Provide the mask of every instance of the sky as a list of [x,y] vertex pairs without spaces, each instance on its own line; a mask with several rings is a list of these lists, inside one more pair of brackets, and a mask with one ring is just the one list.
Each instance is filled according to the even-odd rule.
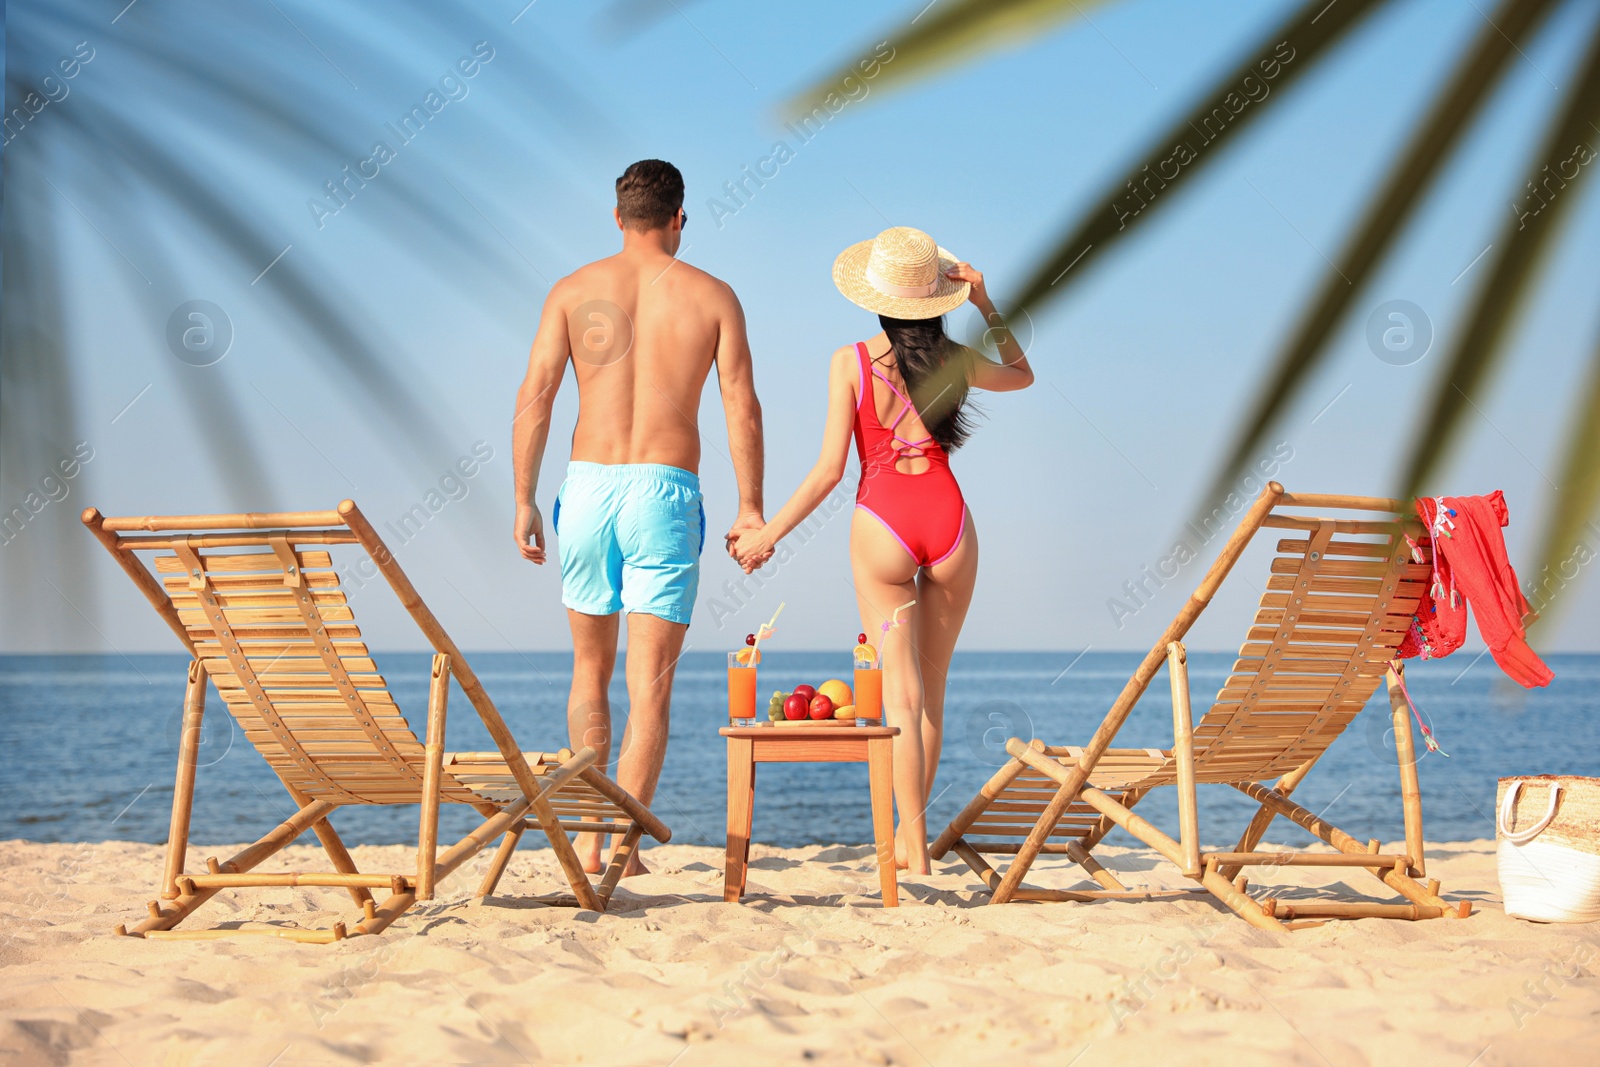
[[[259,283],[273,265],[240,266],[163,200],[139,207],[164,244],[148,248],[87,184],[122,179],[33,157],[59,187],[50,225],[64,273],[77,440],[93,452],[61,501],[0,552],[0,651],[176,651],[170,633],[74,518],[88,504],[109,515],[327,508],[355,498],[460,646],[474,651],[569,649],[557,569],[521,563],[511,542],[510,413],[548,283],[619,246],[610,215],[613,179],[635,158],[669,158],[688,182],[684,260],[731,282],[745,306],[767,429],[767,512],[774,513],[816,459],[830,352],[878,328],[830,284],[837,251],[890,225],[916,225],[983,271],[1001,307],[1058,232],[1249,43],[1293,9],[1281,0],[1125,0],[898,89],[871,89],[804,141],[783,125],[782,103],[845,60],[872,52],[925,4],[805,4],[501,2],[468,4],[486,24],[371,47],[360,4],[284,3],[224,18],[198,4],[140,5],[100,31],[72,92],[145,118],[144,97],[174,99],[119,48],[119,33],[189,25],[217,64],[264,53],[288,70],[306,114],[335,99],[348,120],[325,148],[288,155],[265,119],[221,116],[202,101],[147,115],[151,128],[226,187],[232,202],[320,279],[440,427],[430,445],[378,411]],[[1182,604],[1205,566],[1192,563],[1131,613],[1124,587],[1169,554],[1304,300],[1334,268],[1330,258],[1454,59],[1484,24],[1481,6],[1458,0],[1401,0],[1363,26],[1144,229],[1018,330],[1039,379],[1027,392],[980,397],[981,428],[953,460],[983,545],[978,584],[962,649],[1145,649]],[[1525,52],[1384,269],[1357,297],[1328,357],[1262,452],[1289,491],[1388,495],[1447,346],[1471,306],[1480,258],[1512,209],[1520,168],[1587,37],[1592,11],[1568,4]],[[1574,208],[1501,368],[1437,486],[1450,495],[1506,491],[1512,561],[1532,566],[1575,395],[1595,352],[1600,204],[1591,192]],[[737,501],[715,381],[700,408],[709,537],[689,649],[730,649],[785,602],[779,641],[798,650],[851,645],[858,627],[848,573],[848,523],[831,518],[784,563],[749,583],[718,548]],[[493,54],[449,105],[335,215],[313,207],[322,189],[482,41]],[[1364,338],[1370,313],[1392,299],[1420,306],[1435,333],[1430,354],[1405,367],[1378,360]],[[1235,647],[1264,571],[1259,544],[1189,638],[1197,650]],[[233,335],[225,357],[203,368],[175,359],[167,338],[174,311],[198,299],[222,309]],[[1580,573],[1540,647],[1595,651],[1600,633],[1593,574]],[[369,642],[380,650],[424,647],[386,590],[371,584],[350,590]],[[403,539],[388,528],[474,454],[481,462],[463,492]],[[568,376],[538,489],[546,516],[561,479],[577,397]],[[249,500],[212,459],[243,446],[262,450],[271,484]],[[433,236],[402,189],[450,206],[477,256]],[[783,141],[793,158],[741,205],[723,190]],[[0,457],[0,501],[8,508],[45,474]],[[239,398],[220,430],[195,415],[201,385]],[[534,108],[517,78],[551,75]],[[69,54],[77,39],[64,32],[39,47]]]

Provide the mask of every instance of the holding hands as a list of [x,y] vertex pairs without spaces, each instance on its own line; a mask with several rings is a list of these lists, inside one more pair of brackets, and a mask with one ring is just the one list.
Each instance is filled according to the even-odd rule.
[[770,560],[775,550],[775,543],[763,527],[738,529],[728,534],[728,547],[730,556],[736,560],[746,574],[752,573]]
[[725,536],[725,543],[729,554],[742,568],[747,575],[762,566],[770,559],[774,551],[774,544],[762,537],[766,524],[760,514],[744,514],[739,517]]

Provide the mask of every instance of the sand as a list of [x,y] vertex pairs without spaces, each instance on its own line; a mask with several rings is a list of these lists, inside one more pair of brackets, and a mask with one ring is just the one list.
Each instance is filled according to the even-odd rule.
[[[160,866],[160,847],[119,842],[72,845],[0,842],[4,935],[0,935],[0,1064],[146,1064],[555,1063],[669,1065],[800,1063],[950,1065],[1194,1063],[1259,1064],[1596,1064],[1600,1052],[1600,926],[1544,926],[1507,918],[1500,908],[1491,841],[1429,846],[1430,873],[1477,908],[1467,921],[1348,921],[1274,937],[1203,901],[987,906],[962,864],[942,861],[930,878],[904,878],[900,910],[879,908],[870,849],[860,847],[753,848],[752,894],[742,906],[721,902],[721,850],[668,844],[645,853],[655,873],[626,881],[608,915],[536,906],[518,898],[558,887],[549,850],[525,849],[490,902],[470,901],[484,857],[444,883],[440,897],[379,935],[320,947],[264,938],[162,943],[111,936],[115,923],[138,921]],[[328,925],[355,912],[338,890],[278,889],[224,893],[187,923]],[[1109,850],[1110,866],[1136,883],[1178,886],[1182,879],[1143,849]],[[1365,893],[1378,884],[1355,873],[1282,867],[1272,881],[1301,888],[1339,883]],[[353,849],[359,866],[400,870],[410,852],[397,846]],[[316,849],[297,845],[263,869],[320,869]],[[1034,884],[1065,887],[1079,881],[1064,861],[1042,866]]]

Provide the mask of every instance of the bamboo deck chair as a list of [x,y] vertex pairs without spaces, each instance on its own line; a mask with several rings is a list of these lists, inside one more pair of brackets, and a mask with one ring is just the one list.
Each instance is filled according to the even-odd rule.
[[[492,894],[526,828],[537,828],[548,838],[573,893],[540,900],[603,911],[643,832],[664,843],[671,833],[646,807],[593,767],[595,750],[523,753],[470,667],[356,504],[346,499],[334,512],[107,518],[91,507],[81,519],[119,563],[194,657],[189,669],[161,900],[149,901],[147,918],[125,934],[155,938],[203,938],[237,934],[234,930],[180,931],[172,929],[224,887],[342,886],[362,909],[362,918],[348,929],[341,921],[328,930],[267,931],[299,941],[326,942],[382,930],[497,837],[504,838],[477,895]],[[291,817],[224,863],[208,858],[206,873],[186,873],[186,851],[208,677],[247,738],[277,773],[298,809]],[[426,745],[409,728],[365,646],[327,547],[359,545],[387,581],[436,651],[431,671]],[[416,869],[386,873],[360,873],[328,818],[338,807],[356,804],[421,804]],[[453,674],[497,745],[495,753],[444,752],[447,696]],[[309,829],[317,836],[335,870],[310,873],[254,873],[256,867]],[[585,831],[619,836],[599,885],[592,884],[566,834]],[[440,802],[471,804],[485,820],[474,832],[441,852],[436,841]],[[154,573],[137,554],[153,551]],[[370,890],[384,888],[390,894],[379,904]]]
[[[1469,915],[1470,902],[1453,908],[1425,878],[1420,794],[1407,704],[1395,673],[1388,676],[1406,836],[1405,854],[1379,854],[1377,841],[1359,841],[1291,800],[1289,796],[1384,680],[1431,570],[1413,559],[1408,534],[1428,560],[1432,550],[1406,502],[1391,499],[1288,494],[1274,481],[1255,500],[1194,593],[1141,663],[1086,746],[1080,748],[1009,739],[1010,758],[937,838],[930,853],[937,860],[953,849],[989,887],[992,903],[1025,900],[1147,899],[1168,894],[1128,889],[1090,854],[1112,827],[1121,826],[1201,884],[1183,892],[1209,892],[1256,927],[1279,930],[1337,917],[1431,918]],[[1184,637],[1256,533],[1263,527],[1293,532],[1278,542],[1266,588],[1245,642],[1216,701],[1196,725],[1191,716]],[[1256,900],[1241,868],[1316,865],[1367,870],[1404,898],[1406,903]],[[1261,804],[1231,852],[1201,852],[1195,795],[1197,783],[1230,785]],[[1168,750],[1110,747],[1164,661],[1171,681],[1174,742]],[[1040,854],[1065,854],[1099,884],[1085,891],[1026,888],[1022,880]],[[1335,852],[1259,851],[1258,846],[1271,821],[1281,815],[1331,846]],[[1180,827],[1176,841],[1131,810],[1151,789],[1176,786]],[[1284,508],[1388,513],[1382,521],[1288,515]],[[1015,856],[1003,873],[990,866],[983,853]]]

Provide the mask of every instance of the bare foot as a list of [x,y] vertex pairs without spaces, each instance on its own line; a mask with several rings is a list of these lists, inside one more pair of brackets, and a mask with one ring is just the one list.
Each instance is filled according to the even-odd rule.
[[895,837],[895,864],[897,869],[905,870],[909,873],[920,875],[929,875],[931,871],[926,849],[922,848],[920,858],[913,869],[910,855],[910,851],[898,827]]
[[636,852],[625,868],[621,877],[627,878],[651,873],[647,866],[640,860]]
[[601,848],[602,842],[601,835],[592,833],[580,833],[574,841],[574,846],[585,872],[591,874],[599,873],[603,868],[601,857]]

